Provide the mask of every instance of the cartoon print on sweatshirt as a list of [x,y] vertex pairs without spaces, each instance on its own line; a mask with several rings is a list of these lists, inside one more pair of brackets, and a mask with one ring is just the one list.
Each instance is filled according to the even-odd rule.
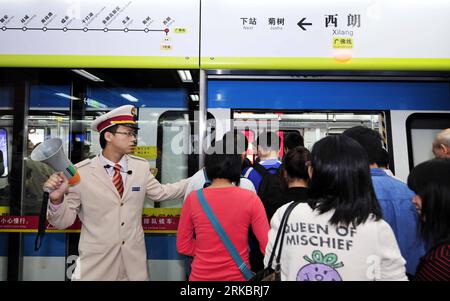
[[345,266],[342,262],[337,263],[338,259],[337,255],[333,253],[329,253],[324,256],[321,251],[317,250],[312,252],[312,259],[305,255],[303,257],[309,264],[302,266],[297,275],[296,281],[343,281],[340,275],[336,269]]

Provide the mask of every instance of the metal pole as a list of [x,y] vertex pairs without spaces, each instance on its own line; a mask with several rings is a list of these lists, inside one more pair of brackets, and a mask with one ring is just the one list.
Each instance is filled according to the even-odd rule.
[[198,126],[199,130],[198,129],[199,153],[199,169],[204,167],[205,150],[204,147],[207,130],[206,124],[207,120],[207,72],[204,70],[200,70],[200,80],[199,84],[200,88],[199,103]]
[[[15,216],[23,216],[23,207],[25,176],[26,168],[24,158],[28,156],[27,152],[28,140],[28,116],[30,83],[26,75],[21,71],[15,71],[9,75],[8,80],[10,80],[13,87],[13,100],[14,114],[13,129],[12,162],[9,177],[10,191],[10,215]],[[17,281],[22,280],[23,254],[22,233],[9,233],[8,246],[8,264],[7,277],[8,281]]]

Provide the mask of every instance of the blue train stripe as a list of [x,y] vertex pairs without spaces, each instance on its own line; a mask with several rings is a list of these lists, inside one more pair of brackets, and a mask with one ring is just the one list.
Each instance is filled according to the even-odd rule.
[[8,241],[9,233],[0,233],[0,256],[8,256]]
[[400,82],[362,82],[300,81],[213,81],[208,81],[208,108],[265,109],[317,109],[360,110],[450,110],[450,85],[446,83]]
[[36,234],[34,233],[23,233],[23,256],[36,256],[59,257],[65,257],[66,251],[66,233],[46,233],[43,239],[41,247],[38,251],[34,251],[34,245]]
[[[66,253],[66,233],[46,233],[41,247],[39,251],[34,251],[34,247],[35,233],[23,233],[23,252],[24,256],[35,256],[64,257]],[[183,257],[176,251],[176,235],[169,235],[165,234],[161,235],[153,234],[145,234],[145,240],[147,252],[147,259],[152,260],[179,260]],[[8,233],[0,233],[0,256],[7,256],[7,249]]]
[[152,260],[179,260],[183,258],[176,250],[176,235],[169,235],[146,235],[145,238],[147,253],[147,259]]

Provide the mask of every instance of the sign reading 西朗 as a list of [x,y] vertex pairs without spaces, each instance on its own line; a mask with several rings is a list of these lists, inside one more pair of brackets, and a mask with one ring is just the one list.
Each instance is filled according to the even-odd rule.
[[268,0],[202,0],[201,65],[204,68],[224,69],[228,68],[239,69],[357,69],[450,70],[450,17],[450,1],[444,0],[425,1],[421,0],[348,0],[344,1],[326,0],[282,0],[278,1]]

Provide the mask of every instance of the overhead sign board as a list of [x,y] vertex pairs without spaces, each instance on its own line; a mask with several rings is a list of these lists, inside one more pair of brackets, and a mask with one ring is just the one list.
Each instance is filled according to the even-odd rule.
[[450,1],[446,0],[314,0],[142,0],[20,0],[14,1],[0,0],[0,67],[78,67],[145,68],[261,69],[334,70],[450,70]]
[[199,0],[118,0],[114,1],[106,0],[89,1],[85,0],[68,1],[60,0],[20,0],[16,1],[0,0],[0,62],[2,66],[85,67],[135,67],[144,68],[173,67],[198,68],[199,38]]
[[205,68],[276,69],[417,69],[450,70],[450,17],[450,0],[348,0],[344,1],[326,0],[244,0],[203,0],[202,4],[201,57],[201,66]]

